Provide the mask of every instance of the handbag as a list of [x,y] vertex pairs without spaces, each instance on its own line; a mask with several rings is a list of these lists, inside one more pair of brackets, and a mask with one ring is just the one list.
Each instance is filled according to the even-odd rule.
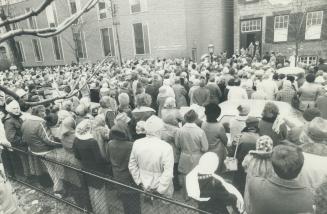
[[[228,157],[224,160],[225,168],[226,166],[226,171],[233,172],[233,171],[237,171],[238,169],[238,161],[236,157],[236,156],[240,142],[239,144],[239,141],[238,141],[236,145],[236,150],[235,148],[234,156],[232,157]],[[242,137],[240,135],[239,139]]]

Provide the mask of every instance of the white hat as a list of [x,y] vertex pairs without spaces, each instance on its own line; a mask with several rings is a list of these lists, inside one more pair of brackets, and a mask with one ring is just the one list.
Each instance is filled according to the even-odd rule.
[[147,135],[153,135],[157,136],[159,131],[164,127],[164,123],[161,118],[158,117],[154,115],[153,114],[150,118],[149,117],[145,123],[145,131]]
[[200,158],[198,166],[199,171],[197,171],[201,174],[212,174],[217,170],[219,163],[219,159],[216,153],[212,152],[208,152],[204,154]]

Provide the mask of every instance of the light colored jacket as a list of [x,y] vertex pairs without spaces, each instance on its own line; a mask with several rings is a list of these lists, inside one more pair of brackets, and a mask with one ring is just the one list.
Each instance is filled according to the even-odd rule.
[[202,154],[208,151],[209,147],[207,139],[205,132],[194,123],[186,123],[176,134],[175,141],[177,149],[179,149],[181,153],[178,167],[178,171],[184,174],[188,173],[197,165]]
[[148,136],[134,142],[130,158],[128,167],[131,174],[134,180],[137,185],[143,184],[144,188],[147,190],[154,190],[163,195],[168,197],[172,197],[173,193],[173,182],[172,184],[174,161],[173,152],[173,148],[166,142],[156,137]]

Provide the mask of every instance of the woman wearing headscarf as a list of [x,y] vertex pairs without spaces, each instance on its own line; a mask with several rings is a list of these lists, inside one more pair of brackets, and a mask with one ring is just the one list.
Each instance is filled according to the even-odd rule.
[[[6,110],[7,114],[2,120],[4,126],[6,137],[11,144],[11,146],[20,150],[27,151],[28,149],[27,144],[22,141],[22,135],[21,128],[23,121],[21,118],[21,110],[19,104],[16,100],[10,98],[7,99]],[[16,175],[25,176],[30,176],[31,172],[30,173],[30,168],[28,162],[28,156],[22,152],[17,151],[13,151],[8,153],[11,163],[14,168],[13,171]]]
[[271,102],[269,102],[265,104],[262,114],[262,118],[259,123],[260,136],[266,135],[270,137],[273,140],[274,146],[278,145],[282,140],[286,139],[287,135],[287,128],[285,124],[281,118],[279,116],[279,110],[278,106]]
[[179,110],[180,107],[187,106],[187,99],[186,101],[187,92],[185,88],[181,85],[181,81],[180,78],[176,78],[175,80],[175,84],[172,87],[174,91],[176,102],[176,106]]
[[170,114],[163,118],[164,126],[160,133],[161,135],[161,139],[168,143],[172,146],[174,154],[174,179],[173,177],[174,190],[177,191],[181,188],[179,183],[178,176],[178,168],[179,154],[176,148],[175,137],[175,136],[179,129],[178,122],[175,116],[171,114]]
[[242,213],[244,208],[244,204],[242,196],[235,187],[228,183],[221,177],[216,174],[215,173],[219,164],[219,158],[216,153],[211,152],[207,152],[201,156],[198,164],[187,176],[187,191],[190,197],[191,197],[198,201],[198,207],[202,210],[214,214],[226,214],[230,213],[226,207],[232,208],[236,213]]
[[204,132],[205,132],[209,147],[208,151],[216,153],[219,158],[219,162],[220,164],[217,169],[218,174],[222,172],[224,168],[224,161],[227,155],[227,151],[226,148],[228,140],[224,127],[217,120],[221,113],[221,110],[219,106],[213,103],[211,103],[205,106],[206,121],[203,122],[201,127]]
[[175,139],[176,147],[180,154],[178,169],[180,176],[181,183],[183,184],[182,193],[185,200],[189,200],[186,193],[185,180],[185,176],[197,165],[200,158],[204,152],[208,151],[209,147],[206,135],[204,131],[196,125],[195,121],[199,118],[197,114],[194,110],[189,110],[184,116],[185,121],[185,125],[176,133]]
[[[127,124],[119,120],[111,129],[110,132],[111,139],[109,143],[105,145],[106,153],[106,157],[110,160],[112,167],[113,174],[113,178],[123,184],[130,186],[136,186],[130,173],[128,167],[131,151],[134,143],[130,141]],[[125,188],[117,186],[118,193],[122,202],[125,214],[141,214],[140,197],[138,192]]]
[[243,194],[244,194],[245,183],[246,179],[246,174],[242,166],[242,163],[246,155],[247,155],[250,150],[255,150],[256,146],[256,142],[259,137],[260,137],[259,132],[258,123],[259,125],[259,120],[258,118],[249,116],[246,121],[246,127],[242,130],[240,134],[233,139],[232,145],[232,149],[233,151],[231,155],[236,157],[238,166],[238,168],[233,177],[233,183],[239,191]]
[[103,115],[99,114],[101,115],[96,116],[94,120],[92,122],[92,134],[94,138],[97,142],[100,150],[101,156],[106,159],[105,144],[107,144],[109,140],[109,131],[110,131],[106,126],[105,120]]
[[[75,133],[76,124],[75,120],[71,117],[66,117],[62,122],[59,129],[60,131],[60,140],[64,148],[59,149],[57,160],[60,162],[76,168],[81,168],[81,162],[75,158],[73,150],[73,144],[76,138]],[[91,207],[85,182],[82,176],[74,170],[73,170],[65,166],[63,177],[65,188],[69,194],[71,194],[77,204],[81,207],[88,209]]]
[[283,81],[282,89],[281,90],[277,92],[276,99],[278,101],[286,102],[290,104],[292,104],[292,100],[296,92],[295,88],[289,80],[284,80],[286,81]]
[[[86,119],[79,123],[76,128],[75,132],[76,138],[73,144],[73,149],[75,157],[81,162],[82,169],[101,176],[109,176],[110,172],[107,161],[102,157],[98,143],[95,139],[92,133],[93,128],[91,120]],[[109,213],[109,208],[107,204],[107,194],[105,182],[93,176],[86,175],[86,180],[88,185],[89,193],[90,198],[93,212],[97,214],[104,214]]]
[[273,167],[271,161],[271,156],[273,147],[273,143],[272,139],[268,136],[261,136],[256,142],[256,150],[251,150],[247,156],[243,159],[242,165],[247,175],[246,176],[246,182],[244,195],[245,209],[247,213],[252,213],[251,202],[250,204],[249,198],[248,185],[247,187],[248,182],[251,178],[252,177],[258,177],[267,178],[273,175],[274,172]]
[[161,114],[162,110],[164,107],[165,102],[167,98],[171,97],[175,99],[175,98],[169,95],[168,90],[166,87],[160,87],[159,90],[158,97],[157,95],[158,111],[158,116],[161,117]]
[[114,124],[114,120],[117,114],[117,113],[114,109],[115,104],[112,102],[114,101],[111,97],[107,96],[105,96],[100,99],[100,105],[101,107],[98,112],[98,115],[103,115],[105,119],[105,123],[108,127],[110,129]]

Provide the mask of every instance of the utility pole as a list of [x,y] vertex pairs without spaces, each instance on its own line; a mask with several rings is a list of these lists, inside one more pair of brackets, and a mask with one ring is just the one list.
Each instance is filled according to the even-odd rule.
[[115,4],[114,5],[113,0],[109,0],[110,2],[111,13],[112,19],[113,24],[116,36],[117,47],[118,51],[118,58],[119,66],[122,67],[122,62],[121,51],[119,37],[118,29],[118,25],[120,25],[120,23],[117,17],[117,4]]

